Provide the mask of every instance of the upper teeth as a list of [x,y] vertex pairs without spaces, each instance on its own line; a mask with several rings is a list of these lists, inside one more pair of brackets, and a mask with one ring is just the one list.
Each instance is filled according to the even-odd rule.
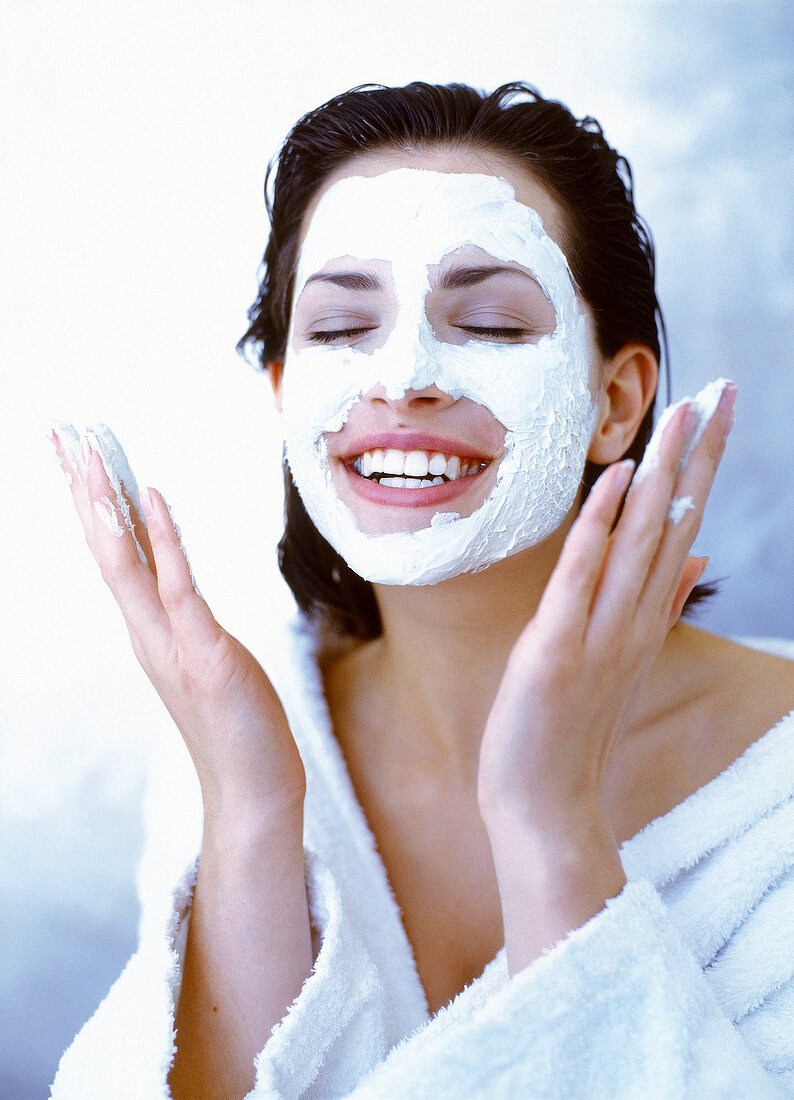
[[375,449],[361,454],[353,463],[354,469],[364,477],[377,479],[406,478],[430,479],[429,484],[439,484],[445,481],[451,481],[477,473],[487,464],[476,460],[464,459],[454,455],[448,456],[440,452],[385,450]]

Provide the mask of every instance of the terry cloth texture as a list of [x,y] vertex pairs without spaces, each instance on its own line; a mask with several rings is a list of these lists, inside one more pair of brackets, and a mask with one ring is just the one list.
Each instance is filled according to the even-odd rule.
[[[451,1004],[431,1018],[387,876],[333,735],[315,657],[315,639],[302,623],[295,622],[265,663],[279,692],[307,769],[305,844],[317,963],[298,997],[256,1060],[256,1085],[248,1098],[387,1100],[458,1098],[580,1100],[746,1100],[794,1096],[794,712],[779,722],[718,777],[627,842],[620,851],[629,883],[602,911],[510,980],[503,950]],[[174,1049],[174,1011],[201,832],[201,801],[188,756],[179,745],[165,755],[152,781],[147,811],[150,842],[139,873],[142,908],[139,949],[96,1012],[64,1055],[52,1091],[53,1100],[154,1100],[170,1096],[166,1080]]]

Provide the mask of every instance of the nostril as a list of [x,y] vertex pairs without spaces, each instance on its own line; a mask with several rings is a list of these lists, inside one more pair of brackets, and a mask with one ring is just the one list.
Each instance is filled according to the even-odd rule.
[[429,408],[443,407],[454,402],[453,398],[441,391],[434,384],[422,389],[405,389],[399,397],[390,397],[386,389],[382,384],[379,384],[367,393],[365,399],[371,404],[381,404],[408,409]]

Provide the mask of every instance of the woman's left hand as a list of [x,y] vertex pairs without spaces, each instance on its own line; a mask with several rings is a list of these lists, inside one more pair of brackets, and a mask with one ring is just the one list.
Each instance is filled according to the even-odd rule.
[[[511,654],[487,722],[480,755],[478,779],[479,804],[491,842],[502,901],[509,966],[513,973],[597,911],[626,884],[616,843],[603,806],[605,774],[612,750],[627,726],[631,704],[702,572],[703,562],[688,557],[732,422],[736,388],[728,383],[717,408],[685,463],[680,464],[698,420],[690,403],[679,408],[665,426],[655,465],[629,491],[617,526],[614,522],[633,472],[631,463],[619,463],[607,469],[591,492],[571,530],[536,613],[519,638]],[[672,501],[680,502],[678,522],[669,519]]]

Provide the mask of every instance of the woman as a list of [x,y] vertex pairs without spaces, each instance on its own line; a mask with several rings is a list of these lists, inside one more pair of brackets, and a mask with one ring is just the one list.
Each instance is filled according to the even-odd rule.
[[[634,210],[625,163],[606,145],[599,127],[515,84],[486,97],[462,86],[348,92],[300,121],[286,142],[275,179],[265,274],[246,339],[258,346],[282,410],[287,456],[287,525],[280,562],[304,614],[272,671],[279,695],[252,656],[218,626],[196,590],[165,502],[154,489],[141,495],[146,528],[111,478],[107,440],[54,436],[89,543],[126,619],[136,653],[179,727],[198,775],[203,806],[201,854],[172,891],[146,886],[140,950],[63,1060],[53,1096],[351,1096],[774,1096],[794,1092],[794,797],[793,666],[678,623],[706,565],[688,554],[731,423],[735,386],[720,382],[666,414],[629,489],[649,437],[660,353],[652,249]],[[178,864],[167,828],[152,837],[161,864]]]

